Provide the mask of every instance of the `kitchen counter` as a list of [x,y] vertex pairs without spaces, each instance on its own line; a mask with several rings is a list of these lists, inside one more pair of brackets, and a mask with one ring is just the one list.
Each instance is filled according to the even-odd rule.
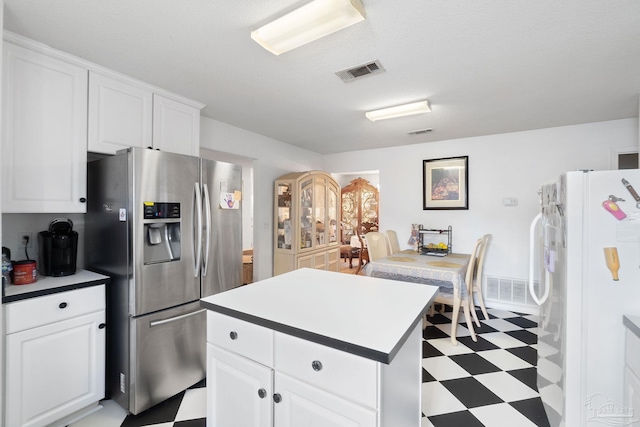
[[430,306],[438,291],[438,287],[311,269],[299,269],[288,273],[201,299],[201,307],[309,341],[384,363],[389,364],[416,325]]
[[640,339],[640,316],[634,315],[623,315],[623,323],[627,328],[630,331],[638,338]]
[[[202,299],[200,304],[207,309],[207,421],[213,426],[243,425],[350,425],[364,427],[415,427],[421,423],[422,317],[438,293],[438,287],[306,268],[293,271]],[[243,408],[238,412],[227,408]]]
[[107,276],[89,271],[79,269],[74,275],[60,277],[42,276],[39,275],[37,281],[31,284],[23,285],[9,285],[3,286],[2,303],[7,303],[36,297],[103,284],[107,283],[111,279]]

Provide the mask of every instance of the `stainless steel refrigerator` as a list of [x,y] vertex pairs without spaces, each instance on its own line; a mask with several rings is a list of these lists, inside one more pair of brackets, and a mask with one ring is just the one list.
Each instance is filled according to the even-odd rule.
[[88,200],[86,220],[86,261],[88,269],[109,275],[112,281],[107,289],[107,356],[106,393],[132,414],[137,414],[200,381],[205,377],[206,315],[199,305],[199,299],[240,285],[242,281],[241,194],[241,166],[148,149],[128,148],[110,157],[88,163]]
[[589,172],[572,171],[541,187],[541,210],[530,228],[532,251],[530,286],[539,281],[539,289],[531,289],[532,298],[540,305],[537,351],[537,385],[551,427],[636,425],[638,415],[625,395],[624,375],[625,369],[625,329],[622,315],[640,315],[640,272],[638,268],[640,257],[640,197],[634,190],[640,188],[640,169]]

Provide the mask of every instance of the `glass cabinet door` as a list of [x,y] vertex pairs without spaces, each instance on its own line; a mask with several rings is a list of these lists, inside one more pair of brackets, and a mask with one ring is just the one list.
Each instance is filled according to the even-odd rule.
[[327,224],[326,211],[326,180],[321,178],[316,178],[314,185],[315,188],[314,193],[314,207],[315,229],[316,227],[315,235],[314,246],[318,246],[325,245],[327,241],[326,236],[327,229],[326,224]]
[[314,246],[313,240],[314,234],[313,197],[314,190],[313,185],[313,179],[309,179],[301,183],[300,190],[300,249],[310,248]]
[[291,188],[290,184],[278,184],[277,189],[277,199],[278,203],[277,210],[277,248],[282,249],[291,249],[292,239],[291,207]]
[[327,201],[327,218],[329,226],[328,229],[328,242],[333,243],[337,241],[339,232],[338,225],[337,217],[338,213],[338,190],[332,186],[329,186],[327,193],[328,200]]

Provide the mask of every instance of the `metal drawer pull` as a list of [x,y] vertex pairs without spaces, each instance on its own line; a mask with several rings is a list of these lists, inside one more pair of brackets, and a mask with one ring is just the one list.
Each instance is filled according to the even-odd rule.
[[265,398],[267,394],[265,389],[264,388],[260,388],[258,391],[258,394],[260,398]]
[[201,313],[206,312],[207,309],[202,309],[197,311],[177,316],[171,318],[154,321],[150,322],[150,327],[158,326],[164,324],[179,320],[196,315]]
[[62,309],[66,308],[69,305],[65,302],[63,302],[59,304],[59,308]]
[[312,367],[314,371],[318,371],[322,370],[323,366],[321,362],[317,360],[314,360],[312,363]]
[[106,324],[104,323],[99,324],[99,329],[104,329],[106,326]]
[[281,394],[277,393],[273,395],[273,399],[275,403],[280,403],[282,400]]
[[237,332],[233,331],[231,331],[229,335],[232,340],[236,340],[238,337],[238,336]]

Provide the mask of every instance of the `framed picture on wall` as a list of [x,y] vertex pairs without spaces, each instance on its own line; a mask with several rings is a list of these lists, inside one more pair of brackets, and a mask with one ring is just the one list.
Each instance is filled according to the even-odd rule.
[[468,156],[457,157],[423,160],[423,210],[434,210],[453,209],[464,210],[468,209]]

